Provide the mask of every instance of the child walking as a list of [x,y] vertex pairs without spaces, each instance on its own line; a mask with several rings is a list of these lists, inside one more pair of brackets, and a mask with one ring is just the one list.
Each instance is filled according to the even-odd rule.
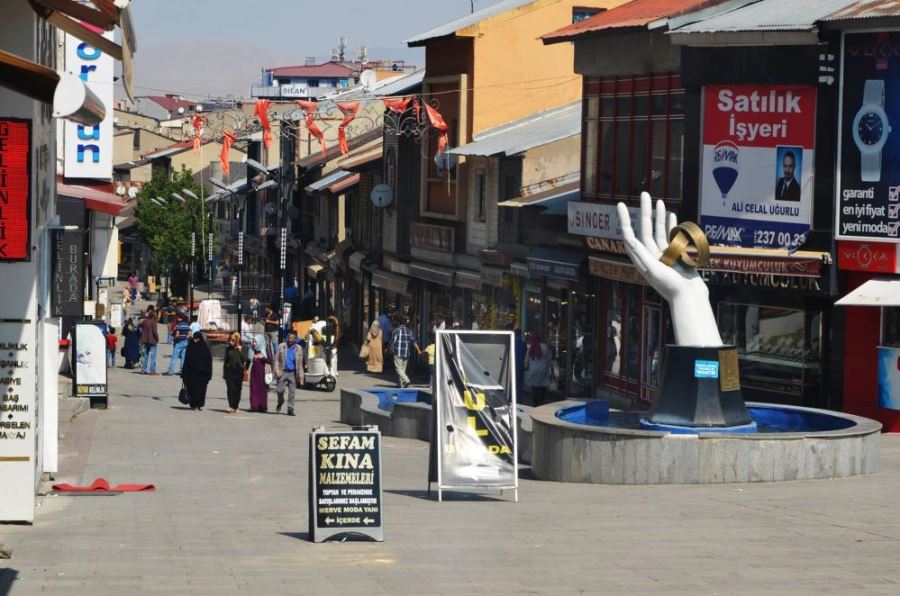
[[109,327],[106,337],[107,359],[107,363],[108,367],[115,367],[115,356],[117,345],[117,337],[115,328]]

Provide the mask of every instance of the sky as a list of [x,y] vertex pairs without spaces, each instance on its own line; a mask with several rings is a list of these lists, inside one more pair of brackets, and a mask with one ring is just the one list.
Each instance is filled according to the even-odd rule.
[[[323,61],[329,58],[339,36],[348,37],[348,55],[353,58],[357,46],[367,45],[370,59],[401,59],[422,66],[424,51],[407,48],[403,40],[470,13],[470,0],[333,0],[327,1],[293,0],[136,0],[131,4],[138,45],[135,60],[135,82],[137,95],[176,93],[192,99],[232,95],[248,96],[250,85],[258,80],[262,68],[303,63],[306,56],[314,56]],[[499,0],[475,0],[476,10],[494,4]]]

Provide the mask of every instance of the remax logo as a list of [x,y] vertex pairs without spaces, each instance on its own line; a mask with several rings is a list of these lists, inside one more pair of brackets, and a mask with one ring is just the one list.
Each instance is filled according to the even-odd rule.
[[734,185],[739,175],[739,159],[740,149],[736,144],[730,141],[721,141],[715,146],[713,154],[713,165],[712,174],[724,200]]

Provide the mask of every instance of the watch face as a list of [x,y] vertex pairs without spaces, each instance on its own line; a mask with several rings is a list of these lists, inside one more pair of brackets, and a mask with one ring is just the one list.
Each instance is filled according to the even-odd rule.
[[874,112],[867,112],[860,118],[857,131],[859,139],[865,145],[871,146],[877,144],[881,139],[884,134],[884,123],[880,115]]

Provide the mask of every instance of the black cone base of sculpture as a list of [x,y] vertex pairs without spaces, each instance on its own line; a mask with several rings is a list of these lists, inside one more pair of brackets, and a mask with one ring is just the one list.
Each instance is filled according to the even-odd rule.
[[647,421],[654,425],[703,428],[716,427],[733,427],[751,424],[752,420],[744,402],[740,388],[737,352],[733,346],[713,347],[696,347],[667,345],[662,380],[657,399],[650,411]]

